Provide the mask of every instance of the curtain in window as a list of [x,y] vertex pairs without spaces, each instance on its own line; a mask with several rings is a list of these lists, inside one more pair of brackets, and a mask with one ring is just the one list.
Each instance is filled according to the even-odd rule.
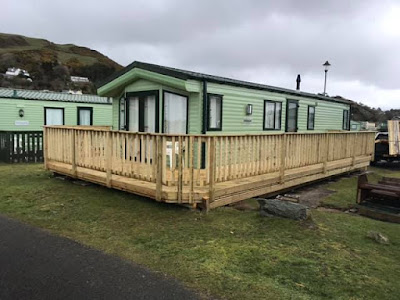
[[46,125],[63,125],[63,109],[53,108],[46,108]]
[[129,126],[128,130],[130,131],[137,132],[139,131],[139,98],[137,97],[131,97],[133,98],[129,98],[129,105],[128,109],[129,115]]
[[82,125],[91,125],[91,111],[88,109],[80,109],[79,112],[79,124]]
[[156,98],[153,94],[152,96],[146,96],[144,100],[144,132],[155,133],[155,122],[156,102]]
[[278,102],[276,102],[275,105],[275,129],[280,129],[281,127],[281,117],[282,103]]
[[275,103],[271,102],[265,102],[265,128],[272,129],[274,129],[275,111]]
[[164,95],[164,132],[174,134],[186,134],[187,130],[187,98],[176,94],[165,92]]
[[122,98],[120,100],[120,121],[119,128],[120,130],[124,130],[126,129],[125,126],[125,100],[126,99]]
[[315,112],[315,107],[311,106],[309,106],[308,111],[308,129],[314,129]]
[[214,129],[220,129],[221,127],[221,108],[221,98],[217,96],[212,96],[212,94],[209,98],[209,128]]

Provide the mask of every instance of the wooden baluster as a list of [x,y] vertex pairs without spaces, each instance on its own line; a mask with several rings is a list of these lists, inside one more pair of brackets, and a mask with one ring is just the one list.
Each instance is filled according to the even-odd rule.
[[287,141],[287,134],[283,134],[281,140],[281,151],[280,170],[280,183],[282,184],[285,182],[284,177],[285,173],[286,163]]
[[106,143],[105,152],[106,172],[106,183],[107,187],[111,188],[112,184],[111,182],[112,174],[112,166],[113,158],[112,160],[113,152],[113,142],[112,135],[111,131],[108,131],[106,135]]
[[155,151],[155,156],[153,156],[154,159],[153,164],[155,165],[156,175],[156,200],[161,202],[162,198],[162,189],[164,168],[163,155],[163,141],[161,136],[157,135],[155,146],[153,143],[153,148],[157,149],[157,151]]
[[216,167],[216,155],[215,150],[216,138],[212,136],[211,140],[209,139],[210,146],[209,157],[209,202],[211,203],[215,201],[215,187]]
[[182,150],[183,146],[182,136],[179,136],[178,139],[178,145],[179,149],[178,153],[178,203],[182,203],[183,189],[183,154],[184,156],[183,149]]

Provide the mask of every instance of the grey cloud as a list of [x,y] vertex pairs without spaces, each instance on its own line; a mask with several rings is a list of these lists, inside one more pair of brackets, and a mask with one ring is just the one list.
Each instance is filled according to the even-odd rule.
[[[338,0],[334,1],[306,0],[301,1],[293,0],[269,1],[255,0],[243,1],[239,0],[221,1],[210,0],[132,1],[50,1],[6,0],[5,12],[0,31],[39,36],[61,43],[73,43],[101,50],[124,65],[134,60],[141,60],[222,75],[263,81],[272,77],[274,82],[291,82],[296,73],[309,74],[313,77],[321,76],[323,62],[328,58],[331,62],[330,80],[337,82],[360,82],[358,96],[368,100],[368,95],[363,93],[363,87],[373,86],[384,91],[395,91],[399,86],[397,81],[400,76],[400,60],[398,54],[400,47],[400,35],[393,37],[385,35],[380,26],[381,19],[397,2],[393,0],[376,1],[372,0]],[[350,90],[334,85],[340,87],[336,94]]]

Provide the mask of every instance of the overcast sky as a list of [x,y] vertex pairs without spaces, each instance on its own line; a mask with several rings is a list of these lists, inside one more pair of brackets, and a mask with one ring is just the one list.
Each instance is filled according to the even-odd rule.
[[400,0],[282,0],[278,1],[256,0],[169,0],[115,0],[111,1],[91,0],[70,0],[66,1],[46,0],[0,0],[1,11],[0,32],[12,33],[44,38],[57,43],[71,43],[96,49],[124,66],[136,60],[197,71],[294,89],[297,73],[302,75],[301,90],[318,93],[323,91],[324,73],[322,65],[327,59],[332,65],[328,73],[327,93],[332,96],[338,95],[376,107],[400,109]]

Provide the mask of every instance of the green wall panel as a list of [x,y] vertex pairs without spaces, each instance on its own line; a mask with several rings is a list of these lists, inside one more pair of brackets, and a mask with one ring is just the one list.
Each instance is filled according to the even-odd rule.
[[[0,130],[11,131],[41,131],[44,124],[44,107],[51,107],[64,108],[65,125],[77,125],[77,107],[93,107],[93,125],[102,126],[111,126],[112,122],[112,105],[69,102],[51,101],[28,100],[5,98],[0,98]],[[15,121],[28,121],[30,125],[15,125]],[[24,109],[24,117],[19,117],[18,113],[20,109]]]
[[[214,83],[207,83],[207,93],[218,94],[223,96],[223,106],[222,131],[209,131],[208,134],[216,134],[237,133],[241,134],[250,133],[276,133],[285,131],[286,104],[288,99],[299,101],[298,120],[298,132],[323,132],[327,130],[342,130],[342,126],[343,110],[348,110],[350,105],[340,103],[314,99],[293,95],[288,96],[284,94]],[[202,111],[203,101],[202,90],[200,87],[200,92],[187,92],[168,85],[143,79],[138,79],[125,87],[125,92],[145,91],[152,90],[158,90],[160,95],[160,128],[162,128],[162,90],[169,91],[185,95],[189,97],[189,111],[188,132],[191,134],[199,134],[202,130]],[[281,130],[275,130],[271,131],[263,130],[264,100],[278,101],[282,103]],[[316,106],[315,119],[315,130],[307,130],[307,117],[309,105]],[[114,129],[118,129],[119,111],[119,98],[114,98],[113,105],[113,123]],[[249,103],[253,105],[253,113],[250,117],[246,115],[246,107]],[[196,87],[196,82],[190,81],[191,87]],[[199,81],[197,86],[202,86]]]

